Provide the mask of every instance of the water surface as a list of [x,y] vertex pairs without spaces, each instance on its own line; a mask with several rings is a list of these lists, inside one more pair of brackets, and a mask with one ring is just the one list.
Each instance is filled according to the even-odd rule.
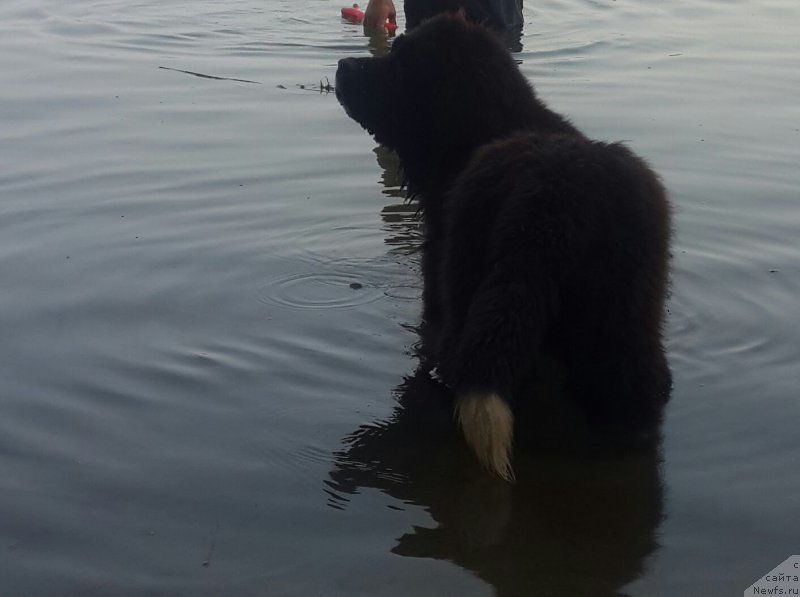
[[[418,223],[399,186],[396,158],[376,145],[318,85],[333,79],[337,59],[386,49],[337,17],[339,6],[326,0],[246,2],[6,0],[0,10],[0,459],[0,595],[12,595],[695,595],[735,595],[798,549],[800,333],[800,109],[797,104],[800,6],[794,0],[669,2],[563,0],[526,4],[521,67],[544,99],[596,138],[625,140],[661,173],[675,203],[676,235],[668,338],[675,383],[660,454],[616,458],[558,453],[544,448],[521,450],[514,488],[484,478],[452,434],[441,390],[415,373],[419,302]],[[180,70],[251,82],[201,78]]]

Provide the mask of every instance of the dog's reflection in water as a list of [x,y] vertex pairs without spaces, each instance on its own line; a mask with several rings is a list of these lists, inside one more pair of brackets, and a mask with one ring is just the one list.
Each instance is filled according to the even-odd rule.
[[561,413],[569,423],[520,421],[528,426],[515,455],[516,483],[510,484],[488,474],[477,465],[452,423],[452,401],[447,390],[431,379],[424,367],[398,387],[399,404],[390,421],[359,429],[345,440],[345,447],[337,456],[328,484],[333,494],[343,498],[336,507],[347,507],[347,494],[355,494],[361,488],[375,488],[397,500],[416,504],[426,509],[437,525],[433,528],[415,527],[398,539],[391,552],[403,556],[446,560],[457,564],[494,586],[498,596],[547,595],[592,596],[615,595],[641,574],[649,556],[657,549],[656,532],[662,519],[663,499],[658,444],[623,454],[581,441],[583,430],[570,431],[572,413]]

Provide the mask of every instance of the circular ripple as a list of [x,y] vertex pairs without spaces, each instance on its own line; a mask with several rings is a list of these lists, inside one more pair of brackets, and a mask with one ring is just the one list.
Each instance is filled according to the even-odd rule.
[[304,273],[276,279],[261,287],[259,293],[259,300],[266,303],[297,309],[342,309],[351,308],[376,301],[383,296],[382,290],[348,275],[337,273]]

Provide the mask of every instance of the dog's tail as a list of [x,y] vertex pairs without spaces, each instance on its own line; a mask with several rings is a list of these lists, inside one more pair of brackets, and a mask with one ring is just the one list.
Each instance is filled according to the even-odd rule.
[[456,401],[455,415],[467,442],[479,460],[488,470],[508,481],[514,480],[514,473],[510,463],[513,438],[514,418],[511,408],[498,394],[490,392],[470,392],[459,396]]

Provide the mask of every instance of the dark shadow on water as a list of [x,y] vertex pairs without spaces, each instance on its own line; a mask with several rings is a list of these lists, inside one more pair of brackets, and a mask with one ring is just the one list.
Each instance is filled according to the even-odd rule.
[[334,508],[347,508],[350,496],[365,488],[374,488],[397,500],[424,507],[435,523],[435,528],[414,527],[398,539],[391,552],[405,557],[432,558],[453,562],[492,585],[500,596],[541,595],[600,596],[621,594],[619,590],[642,574],[647,559],[657,548],[656,532],[663,518],[663,496],[658,447],[621,456],[570,440],[558,443],[558,425],[537,438],[518,445],[514,465],[517,478],[515,485],[499,481],[479,470],[451,423],[451,396],[421,368],[398,387],[399,404],[390,420],[361,428],[344,440],[344,449],[337,453],[328,483]]

